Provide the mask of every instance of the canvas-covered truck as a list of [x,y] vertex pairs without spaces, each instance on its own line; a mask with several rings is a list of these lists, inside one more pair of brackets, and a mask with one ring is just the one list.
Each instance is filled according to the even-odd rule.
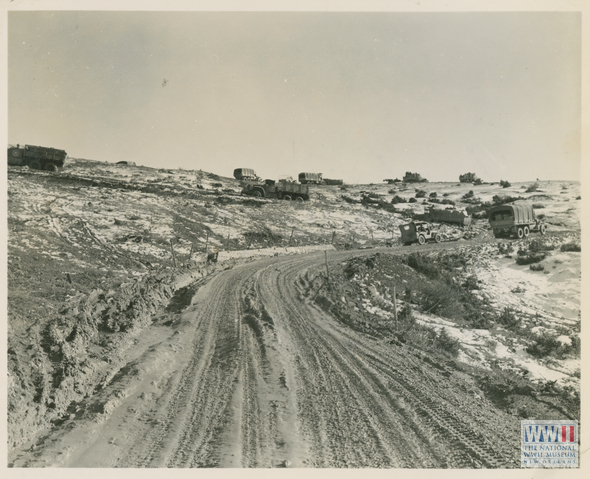
[[256,180],[259,178],[258,177],[253,169],[249,168],[238,168],[234,170],[233,175],[235,179],[240,180]]
[[428,182],[428,180],[427,179],[422,177],[419,173],[407,172],[406,172],[404,177],[402,181],[405,183],[415,183]]
[[503,205],[492,207],[489,211],[489,221],[495,237],[497,238],[514,236],[520,239],[525,238],[532,232],[546,233],[547,227],[545,223],[536,218],[532,205]]
[[464,209],[448,208],[440,208],[432,207],[428,209],[423,218],[427,221],[434,222],[457,224],[461,226],[469,226],[472,222],[472,218]]
[[401,233],[401,241],[403,245],[410,245],[414,243],[419,243],[421,246],[427,242],[433,242],[439,243],[443,240],[441,234],[428,223],[421,221],[416,221],[405,224],[399,226]]
[[300,183],[303,184],[323,184],[323,177],[322,179],[323,174],[321,173],[309,173],[301,172],[303,173],[299,173],[298,178]]
[[9,146],[8,151],[8,165],[27,166],[31,169],[44,170],[55,172],[62,168],[66,162],[67,153],[63,150],[53,148],[29,145],[22,147],[17,144],[17,147]]
[[309,186],[293,182],[283,180],[276,182],[273,180],[268,179],[261,183],[248,182],[241,191],[242,194],[258,197],[273,198],[288,200],[304,201],[309,199]]

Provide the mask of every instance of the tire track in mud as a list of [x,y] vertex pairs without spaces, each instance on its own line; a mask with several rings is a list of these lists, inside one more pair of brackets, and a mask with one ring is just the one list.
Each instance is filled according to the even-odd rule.
[[[388,450],[390,454],[385,453],[383,459],[387,465],[387,460],[394,462],[389,466],[400,467],[505,467],[510,461],[499,454],[480,433],[474,430],[474,424],[468,424],[448,409],[445,401],[430,394],[424,380],[410,380],[397,369],[390,367],[391,361],[375,360],[374,345],[366,345],[364,339],[348,330],[346,335],[340,335],[329,324],[328,316],[313,305],[298,306],[293,300],[297,295],[292,285],[301,284],[302,275],[297,266],[286,270],[274,288],[269,284],[265,291],[284,292],[278,301],[271,296],[265,299],[291,311],[289,315],[290,324],[297,325],[295,333],[303,339],[299,349],[300,354],[305,351],[305,343],[313,345],[314,353],[309,355],[318,367],[338,374],[344,384],[348,382],[347,388],[328,388],[325,394],[332,398],[348,397],[357,402],[365,414],[365,419],[377,442],[368,449],[373,452],[370,465],[377,467],[375,451]],[[314,367],[302,369],[303,381]],[[321,436],[316,432],[314,442],[321,447]],[[402,447],[402,443],[410,443],[412,448]],[[330,446],[337,449],[343,446],[339,443]],[[314,382],[321,380],[320,376],[316,376]],[[413,431],[414,437],[410,437],[408,431]],[[392,359],[393,354],[389,353],[387,359]],[[358,431],[359,423],[353,421]],[[350,409],[351,403],[347,401],[346,406]],[[303,318],[302,311],[309,317]],[[319,401],[316,394],[313,401]],[[392,430],[399,433],[391,435]],[[324,415],[330,413],[324,409]],[[318,351],[323,358],[318,358]]]
[[[381,468],[502,467],[510,461],[478,431],[477,420],[444,397],[443,376],[406,357],[402,349],[370,338],[345,327],[307,298],[308,281],[323,269],[323,254],[314,254],[268,259],[242,265],[220,273],[198,292],[186,317],[191,321],[184,344],[192,348],[184,353],[186,360],[160,387],[160,394],[142,403],[140,409],[129,412],[118,427],[126,433],[126,439],[104,463],[120,467],[377,467]],[[333,252],[329,261],[335,261],[372,252]],[[476,401],[466,392],[458,392],[461,401]]]

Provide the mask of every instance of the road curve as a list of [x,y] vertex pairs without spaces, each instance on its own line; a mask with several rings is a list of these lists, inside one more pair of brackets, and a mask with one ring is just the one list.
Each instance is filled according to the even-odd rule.
[[[520,449],[505,437],[506,428],[519,429],[508,417],[469,391],[462,379],[423,362],[417,352],[370,338],[347,328],[308,299],[308,278],[316,276],[324,267],[324,252],[251,262],[223,272],[199,290],[185,316],[192,326],[183,332],[185,360],[160,385],[158,392],[146,397],[144,409],[129,408],[123,400],[117,411],[100,428],[103,443],[91,442],[68,455],[62,466],[143,467],[329,467],[426,468],[513,467]],[[329,262],[341,262],[347,257],[371,252],[329,252]],[[106,444],[109,429],[123,431],[122,439]]]

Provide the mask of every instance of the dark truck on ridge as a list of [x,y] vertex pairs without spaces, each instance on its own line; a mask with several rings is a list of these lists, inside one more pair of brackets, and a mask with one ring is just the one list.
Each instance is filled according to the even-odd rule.
[[53,171],[57,171],[64,166],[67,154],[64,150],[39,146],[27,145],[21,147],[18,143],[16,147],[12,146],[8,146],[8,164],[18,166],[27,166],[31,169]]
[[243,194],[257,197],[276,198],[278,199],[304,201],[309,199],[309,187],[310,186],[284,180],[276,181],[268,179],[261,183],[247,182],[241,192]]

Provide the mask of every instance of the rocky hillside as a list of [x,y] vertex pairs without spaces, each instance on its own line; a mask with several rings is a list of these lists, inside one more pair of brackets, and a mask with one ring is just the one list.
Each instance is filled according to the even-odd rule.
[[[252,198],[239,195],[241,188],[236,180],[201,171],[155,169],[71,158],[61,174],[8,167],[8,294],[9,444],[13,446],[24,443],[42,428],[55,424],[76,411],[77,402],[92,395],[111,379],[120,366],[119,358],[141,330],[154,323],[166,323],[168,313],[184,305],[194,285],[219,269],[267,250],[279,255],[299,248],[334,244],[335,248],[399,247],[399,225],[429,204],[446,204],[468,209],[478,218],[469,230],[448,226],[441,227],[446,239],[468,244],[492,240],[485,217],[485,206],[505,200],[532,202],[553,232],[579,232],[580,185],[572,182],[534,182],[503,187],[498,184],[427,183],[423,184],[312,186],[312,200],[302,203]],[[205,251],[218,250],[223,261],[215,265],[205,264]]]

